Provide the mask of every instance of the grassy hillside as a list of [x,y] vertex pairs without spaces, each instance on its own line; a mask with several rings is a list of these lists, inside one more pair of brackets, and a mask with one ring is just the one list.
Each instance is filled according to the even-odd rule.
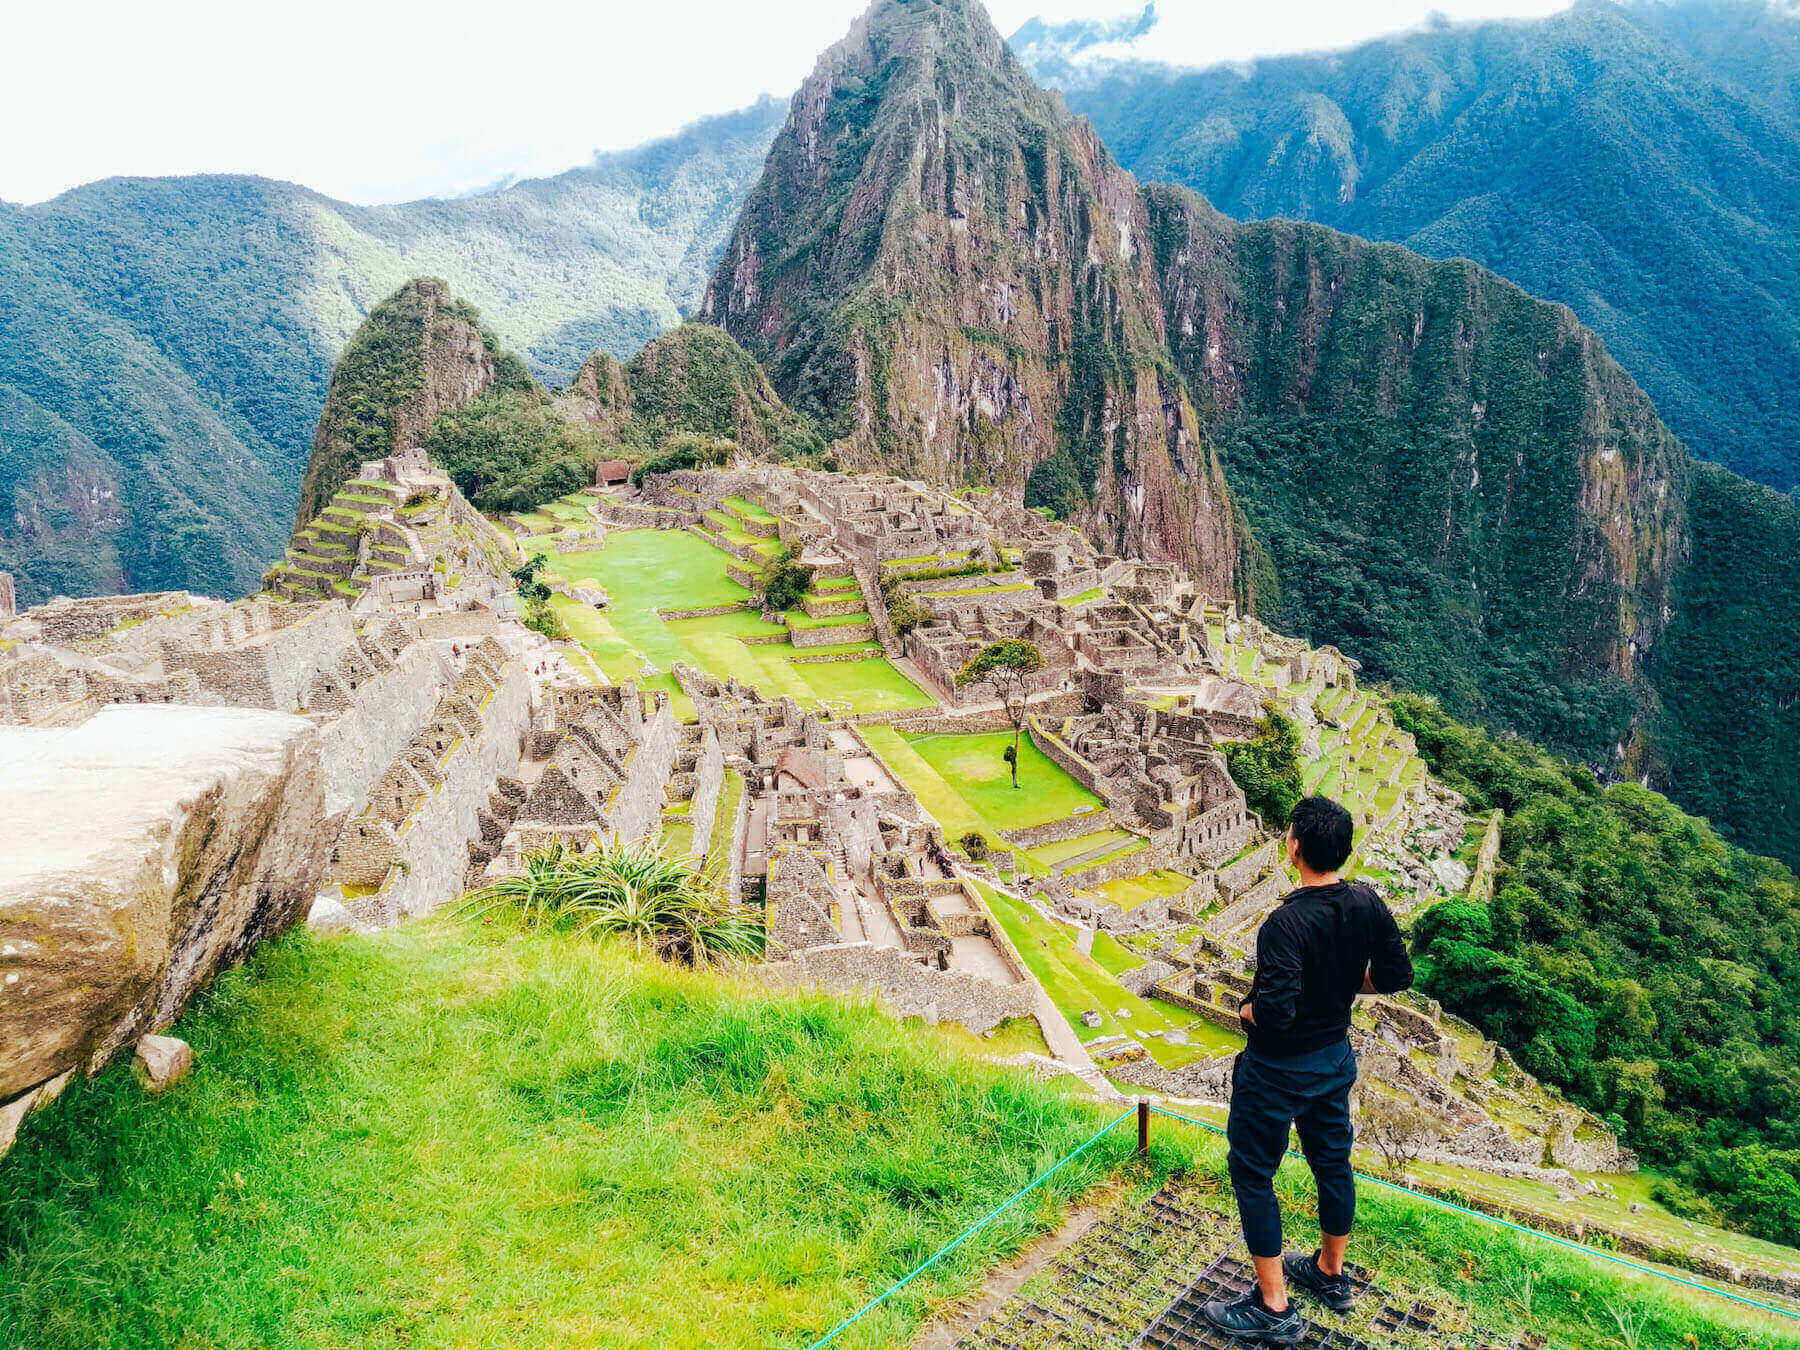
[[[899,1029],[880,1012],[819,999],[769,995],[648,965],[604,947],[441,919],[366,939],[283,938],[222,982],[178,1027],[198,1051],[194,1075],[160,1099],[147,1099],[122,1068],[105,1073],[35,1119],[0,1168],[0,1346],[425,1345],[783,1347],[805,1344],[1087,1136],[1108,1114],[958,1054],[938,1033]],[[1370,1197],[1364,1256],[1390,1279],[1463,1296],[1486,1327],[1531,1326],[1556,1346],[1592,1345],[1623,1313],[1648,1344],[1723,1346],[1796,1344],[1750,1333],[1567,1257],[1388,1198]],[[989,1261],[1057,1220],[1063,1199],[1122,1162],[1131,1140],[1123,1129],[1054,1181],[1042,1203],[1023,1205],[842,1343],[858,1347],[904,1345],[932,1301],[971,1290]],[[1161,1127],[1152,1169],[1124,1174],[1128,1187],[1190,1165],[1227,1204],[1215,1147]],[[1507,1282],[1479,1278],[1475,1267],[1508,1269]],[[1304,1209],[1304,1188],[1288,1182],[1288,1202]]]
[[1031,24],[1013,42],[1037,78],[1064,89],[1073,109],[1091,118],[1108,145],[1140,179],[1188,185],[1238,219],[1309,219],[1441,257],[1471,257],[1540,296],[1568,303],[1650,395],[1665,420],[1695,453],[1784,490],[1800,482],[1800,413],[1787,393],[1800,379],[1800,141],[1793,90],[1800,81],[1800,23],[1790,11],[1748,0],[1686,0],[1672,4],[1583,4],[1549,19],[1435,27],[1329,54],[1285,57],[1205,70],[1085,58],[1115,34],[1092,26]]
[[629,152],[600,156],[589,166],[478,197],[367,208],[334,201],[294,185],[238,176],[105,180],[31,207],[0,210],[0,567],[16,572],[25,604],[51,594],[188,586],[228,596],[248,591],[284,541],[336,355],[374,305],[415,274],[443,276],[546,381],[563,384],[596,346],[627,357],[694,302],[784,109],[767,102]]

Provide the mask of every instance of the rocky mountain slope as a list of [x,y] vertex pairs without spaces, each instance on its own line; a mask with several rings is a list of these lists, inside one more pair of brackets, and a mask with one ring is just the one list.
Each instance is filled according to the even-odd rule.
[[495,331],[545,379],[562,384],[597,346],[627,357],[694,303],[784,109],[768,102],[564,174],[465,199],[362,208],[272,180],[221,176],[96,182],[34,207],[0,206],[0,568],[15,572],[26,604],[53,594],[176,588],[242,595],[283,547],[336,355],[369,309],[412,275],[442,275],[486,313]]
[[1195,71],[1106,55],[1109,43],[1141,37],[1136,50],[1155,52],[1155,10],[1124,26],[1028,24],[1012,41],[1030,71],[1065,93],[1072,110],[1091,118],[1108,146],[1140,178],[1189,185],[1231,217],[1313,219],[1363,236],[1398,241],[1428,256],[1473,258],[1540,296],[1568,303],[1650,395],[1661,414],[1694,453],[1783,490],[1800,483],[1800,415],[1788,393],[1800,379],[1800,173],[1800,16],[1760,0],[1706,0],[1617,4],[1589,0],[1548,19],[1447,26],[1370,42],[1349,50]]
[[848,438],[850,458],[947,482],[1022,481],[1055,446],[1057,467],[1082,485],[1071,507],[1086,526],[1124,551],[1183,561],[1221,595],[1240,589],[1242,545],[1221,474],[1167,353],[1143,199],[1095,137],[1027,78],[977,5],[955,3],[876,4],[822,60],[800,91],[709,287],[700,315],[724,326],[767,364],[777,388],[832,436]]
[[[1800,687],[1800,653],[1764,641],[1755,671],[1743,655],[1781,622],[1778,592],[1751,579],[1705,617],[1682,612],[1699,570],[1690,542],[1691,462],[1638,387],[1571,315],[1464,261],[1439,262],[1307,224],[1233,222],[1180,190],[1141,190],[1084,126],[1033,85],[972,0],[879,0],[801,87],[701,307],[767,362],[778,391],[850,443],[852,455],[937,479],[1026,480],[1029,499],[1065,511],[1112,548],[1187,560],[1215,589],[1246,595],[1308,641],[1341,643],[1377,675],[1440,693],[1454,709],[1571,749],[1614,771],[1647,774],[1681,796],[1700,759],[1715,755],[1764,793],[1800,794],[1792,775],[1746,758],[1744,724],[1721,721],[1719,707],[1744,707],[1754,735],[1788,751],[1800,745],[1800,709],[1769,690]],[[1768,571],[1800,567],[1800,530],[1779,505],[1759,534]],[[1766,848],[1792,847],[1764,834],[1720,793],[1720,823]],[[1693,636],[1679,667],[1654,655],[1670,624]],[[1735,487],[1724,513],[1748,509]]]

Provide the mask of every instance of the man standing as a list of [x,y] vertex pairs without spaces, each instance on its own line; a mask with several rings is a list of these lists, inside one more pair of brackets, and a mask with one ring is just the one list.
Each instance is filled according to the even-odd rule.
[[[1343,806],[1325,797],[1307,797],[1296,806],[1286,838],[1287,855],[1302,884],[1282,900],[1258,931],[1255,976],[1241,1013],[1248,1044],[1235,1062],[1228,1128],[1229,1172],[1258,1283],[1243,1299],[1208,1303],[1206,1320],[1226,1333],[1278,1344],[1296,1344],[1306,1327],[1288,1301],[1288,1281],[1336,1312],[1349,1310],[1354,1295],[1342,1270],[1355,1207],[1349,1098],[1358,1069],[1348,1038],[1351,1008],[1357,993],[1395,993],[1412,985],[1413,970],[1394,918],[1372,886],[1344,881],[1338,873],[1353,849],[1353,820]],[[1317,1183],[1322,1241],[1315,1254],[1283,1253],[1281,1220],[1272,1182],[1288,1143],[1290,1125],[1297,1127],[1303,1151]]]

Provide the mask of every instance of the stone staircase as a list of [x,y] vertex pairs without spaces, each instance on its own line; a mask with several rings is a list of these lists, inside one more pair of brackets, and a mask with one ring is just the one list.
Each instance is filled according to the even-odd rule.
[[376,479],[358,478],[344,484],[314,519],[296,531],[282,560],[270,570],[268,589],[288,600],[305,603],[334,598],[354,599],[365,588],[369,575],[394,570],[410,564],[409,551],[403,547],[408,532],[398,519],[406,497],[401,486]]

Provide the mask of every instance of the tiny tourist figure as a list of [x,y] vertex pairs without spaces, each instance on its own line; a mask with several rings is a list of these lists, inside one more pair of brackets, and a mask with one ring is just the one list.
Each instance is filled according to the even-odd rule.
[[[1228,1167],[1257,1283],[1241,1300],[1209,1302],[1204,1311],[1209,1323],[1228,1334],[1280,1344],[1297,1344],[1307,1326],[1288,1302],[1288,1283],[1336,1312],[1348,1311],[1354,1294],[1343,1267],[1355,1207],[1349,1098],[1357,1077],[1357,1061],[1348,1039],[1351,1007],[1358,993],[1393,994],[1412,985],[1413,968],[1392,913],[1369,884],[1343,881],[1339,872],[1352,852],[1354,821],[1344,806],[1324,797],[1308,797],[1295,806],[1285,843],[1301,885],[1283,898],[1258,931],[1255,977],[1240,1011],[1248,1044],[1235,1061],[1228,1127]],[[1288,1144],[1290,1126],[1295,1127],[1319,1192],[1320,1247],[1311,1255],[1283,1251],[1281,1217],[1272,1182]]]

